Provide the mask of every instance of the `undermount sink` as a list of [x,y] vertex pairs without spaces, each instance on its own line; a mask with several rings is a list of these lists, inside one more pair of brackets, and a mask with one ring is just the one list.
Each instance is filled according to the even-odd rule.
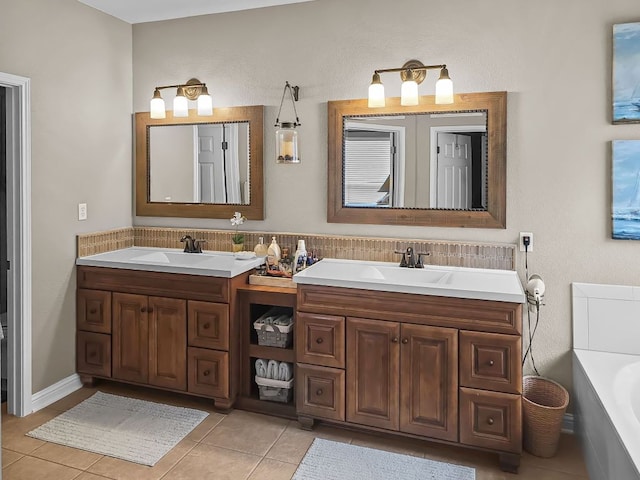
[[97,266],[177,273],[200,275],[205,275],[230,278],[253,269],[265,262],[263,257],[254,258],[240,257],[231,252],[213,251],[206,251],[202,253],[186,253],[179,249],[143,247],[131,247],[104,253],[78,258],[75,263],[79,265]]
[[396,263],[333,259],[325,259],[294,275],[293,280],[299,284],[321,285],[395,292],[481,299],[525,303],[525,296],[516,271],[438,266],[427,266],[421,269],[399,267]]

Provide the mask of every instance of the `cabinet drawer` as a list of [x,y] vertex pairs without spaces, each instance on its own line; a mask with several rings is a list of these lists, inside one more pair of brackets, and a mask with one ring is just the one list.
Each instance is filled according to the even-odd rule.
[[229,350],[229,308],[227,304],[223,304],[197,301],[188,301],[188,345],[195,347],[208,348],[212,349],[225,350]]
[[296,393],[296,403],[297,413],[315,417],[341,421],[345,421],[345,372],[339,369],[309,365],[297,364],[295,373],[296,383],[295,389]]
[[465,331],[461,331],[459,340],[460,350],[460,385],[468,387],[520,394],[522,390],[521,347],[521,337],[517,336]]
[[514,453],[522,453],[522,429],[521,396],[517,395],[477,390],[461,387],[459,399],[460,413],[460,442],[464,444]]
[[296,359],[300,362],[340,368],[345,368],[345,321],[344,317],[303,313],[298,312],[296,319],[295,333]]
[[106,377],[111,377],[111,336],[104,334],[88,332],[77,332],[77,371],[80,373]]
[[82,289],[77,289],[77,328],[80,330],[109,334],[111,333],[111,292],[98,290]]
[[188,391],[194,393],[217,398],[229,398],[229,354],[226,352],[189,347],[188,350]]

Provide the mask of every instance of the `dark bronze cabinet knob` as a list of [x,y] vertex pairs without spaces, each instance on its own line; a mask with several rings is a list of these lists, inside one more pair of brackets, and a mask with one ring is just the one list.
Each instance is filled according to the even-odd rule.
[[205,377],[210,375],[210,371],[209,370],[205,370],[203,373],[203,374]]
[[208,329],[210,328],[210,323],[206,322],[208,323],[206,323],[203,325],[203,329],[207,330]]
[[406,344],[408,343],[408,339],[407,338],[403,338],[402,340],[402,344]]
[[147,312],[147,308],[145,307],[141,307],[141,312],[143,313]]
[[494,419],[491,417],[490,416],[487,420],[487,422],[489,425],[493,425],[494,423]]
[[491,359],[488,363],[489,366],[493,366],[494,365],[494,361],[492,360]]
[[323,342],[323,338],[317,338],[316,341],[317,344],[322,344]]
[[317,397],[318,396],[321,396],[323,394],[323,390],[322,389],[318,389],[316,392]]
[[90,314],[95,314],[97,313],[97,309],[95,308],[91,308],[89,311]]
[[399,339],[398,337],[393,337],[391,341],[393,342],[391,343],[398,343]]

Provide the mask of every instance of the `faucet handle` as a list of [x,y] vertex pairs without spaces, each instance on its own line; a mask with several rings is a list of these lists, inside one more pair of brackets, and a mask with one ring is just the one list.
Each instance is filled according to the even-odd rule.
[[415,268],[424,268],[424,264],[422,260],[422,257],[425,256],[429,256],[432,254],[429,252],[420,252],[416,254],[418,258],[417,259],[415,266]]
[[408,265],[406,258],[406,251],[397,251],[397,250],[393,252],[396,254],[401,254],[402,256],[402,258],[399,266],[402,267],[407,267]]
[[193,239],[194,249],[194,253],[202,253],[202,245],[208,242],[204,239],[195,239],[194,241]]

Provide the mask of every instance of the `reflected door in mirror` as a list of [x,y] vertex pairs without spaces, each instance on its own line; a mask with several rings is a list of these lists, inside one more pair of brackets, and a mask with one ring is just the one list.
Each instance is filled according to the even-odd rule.
[[151,202],[221,204],[249,204],[249,122],[232,122],[230,123],[205,123],[189,125],[162,125],[149,127],[149,167],[150,171],[149,198]]

